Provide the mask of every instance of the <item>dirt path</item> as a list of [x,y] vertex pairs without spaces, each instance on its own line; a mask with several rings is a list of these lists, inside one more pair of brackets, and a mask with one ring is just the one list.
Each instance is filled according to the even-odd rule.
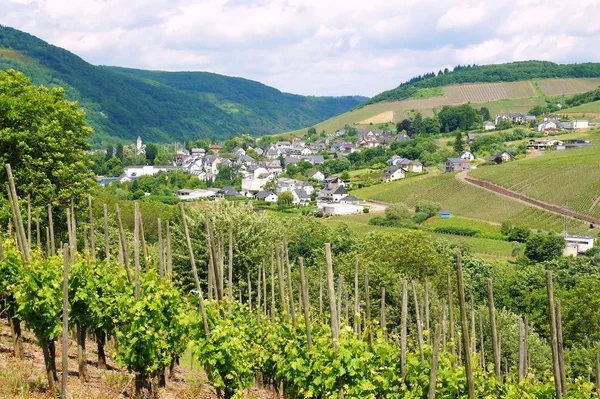
[[516,200],[528,205],[554,213],[558,214],[562,216],[566,215],[571,218],[585,221],[589,223],[600,224],[600,219],[575,211],[549,203],[544,202],[514,191],[505,188],[487,181],[468,176],[468,171],[462,171],[456,175],[456,178],[466,183],[502,196]]

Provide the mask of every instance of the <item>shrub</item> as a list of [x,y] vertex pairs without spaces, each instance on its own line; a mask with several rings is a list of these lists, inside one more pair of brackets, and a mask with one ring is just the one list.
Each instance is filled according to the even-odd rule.
[[527,241],[531,234],[531,232],[528,228],[520,227],[513,227],[510,232],[508,237],[509,241],[514,241],[524,243]]
[[450,234],[468,236],[475,236],[480,233],[479,229],[463,227],[453,226],[446,226],[442,227],[436,227],[434,230],[435,232],[445,234]]
[[385,213],[386,218],[390,220],[394,220],[411,219],[411,213],[407,205],[403,203],[399,202],[391,205],[386,208]]
[[364,214],[368,214],[370,211],[371,210],[367,207],[363,207],[363,212]]

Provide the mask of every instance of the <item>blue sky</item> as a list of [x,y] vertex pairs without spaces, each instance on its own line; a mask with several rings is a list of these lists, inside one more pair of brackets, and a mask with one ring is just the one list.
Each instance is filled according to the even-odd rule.
[[495,1],[427,0],[233,0],[0,0],[0,23],[23,30],[75,53],[91,63],[149,69],[207,71],[256,80],[287,92],[310,95],[338,95],[357,94],[370,96],[394,87],[413,76],[461,64],[481,64],[533,59],[548,60],[561,63],[600,61],[600,0],[580,0],[572,2],[561,0],[499,0]]

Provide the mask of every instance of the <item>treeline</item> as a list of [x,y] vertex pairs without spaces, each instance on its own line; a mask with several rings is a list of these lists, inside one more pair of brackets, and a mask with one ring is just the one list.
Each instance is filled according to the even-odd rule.
[[428,88],[467,83],[478,83],[511,82],[533,79],[554,78],[573,78],[600,77],[600,63],[569,64],[563,65],[545,61],[526,61],[503,64],[487,65],[481,66],[477,65],[457,66],[451,71],[447,70],[439,71],[437,75],[431,73],[411,79],[394,89],[383,92],[360,104],[357,108],[384,101],[397,101],[410,98],[421,88]]
[[584,93],[574,95],[570,97],[565,100],[565,105],[570,106],[568,107],[573,107],[592,102],[600,100],[600,88]]

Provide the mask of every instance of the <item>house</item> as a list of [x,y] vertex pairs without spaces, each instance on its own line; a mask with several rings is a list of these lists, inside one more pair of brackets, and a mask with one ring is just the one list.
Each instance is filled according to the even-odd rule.
[[300,154],[304,156],[307,156],[312,155],[313,151],[309,148],[308,147],[304,147],[300,150]]
[[576,235],[567,235],[565,238],[566,244],[577,248],[577,253],[582,254],[593,248],[595,243],[595,237],[590,236]]
[[530,139],[527,145],[527,149],[530,150],[545,150],[548,148],[552,148],[552,147],[556,148],[560,146],[563,146],[563,142],[559,140],[553,139]]
[[319,182],[323,181],[325,178],[324,174],[320,171],[315,169],[316,170],[313,170],[308,173],[308,177],[309,179],[313,179]]
[[493,156],[486,158],[486,161],[493,162],[497,163],[498,164],[509,161],[513,158],[512,154],[506,151],[500,151],[493,155]]
[[300,189],[296,189],[291,191],[293,196],[293,200],[292,203],[294,204],[307,205],[309,204],[311,199],[310,195],[307,194],[305,190]]
[[345,197],[349,195],[343,186],[331,186],[325,188],[320,192],[319,197],[322,200],[330,202],[338,202]]
[[472,161],[476,159],[475,155],[470,151],[466,150],[468,151],[464,151],[461,155],[460,158],[463,159],[470,161]]
[[483,136],[483,134],[479,133],[468,133],[466,142],[467,144],[471,144],[474,140],[475,138]]
[[245,156],[246,155],[246,151],[242,148],[238,146],[233,149],[233,155],[237,157]]
[[278,196],[274,193],[270,191],[259,191],[255,196],[256,200],[263,201],[272,203],[277,202],[278,198]]
[[190,201],[200,199],[206,199],[215,197],[215,192],[210,190],[198,189],[181,189],[177,191],[177,195],[181,201]]
[[571,120],[573,121],[564,122],[562,125],[563,128],[568,130],[585,129],[589,128],[589,124],[587,120]]
[[354,196],[348,196],[346,197],[345,197],[339,202],[347,204],[357,205],[360,203],[360,199]]
[[219,152],[223,147],[219,145],[215,144],[211,144],[209,147],[209,150],[213,152],[214,154],[218,154]]
[[192,156],[203,157],[206,153],[205,149],[203,148],[192,148],[191,150],[191,154]]
[[397,165],[396,166],[392,166],[387,168],[383,171],[384,175],[382,179],[383,182],[389,182],[397,180],[406,177],[406,170],[401,167],[402,166]]
[[329,177],[324,179],[323,182],[326,187],[330,187],[345,186],[345,184],[339,177],[335,176],[331,176]]
[[394,166],[399,164],[404,158],[397,155],[394,155],[387,160],[387,164]]
[[399,162],[396,162],[396,166],[400,166],[407,171],[415,173],[422,173],[423,171],[423,167],[421,163],[417,160],[418,161],[414,161],[404,158]]
[[497,127],[496,126],[493,122],[489,121],[485,121],[483,124],[484,131],[493,130]]
[[534,129],[540,132],[548,131],[557,130],[557,123],[551,120],[549,120],[540,123],[535,126]]
[[451,216],[450,212],[444,209],[442,209],[436,213],[436,215],[446,219],[451,217]]
[[470,163],[468,160],[460,158],[447,158],[444,162],[444,171],[447,172],[451,172],[469,170],[470,168]]
[[218,193],[216,194],[221,195],[227,197],[243,196],[243,195],[232,187],[230,186],[226,186],[216,192]]

